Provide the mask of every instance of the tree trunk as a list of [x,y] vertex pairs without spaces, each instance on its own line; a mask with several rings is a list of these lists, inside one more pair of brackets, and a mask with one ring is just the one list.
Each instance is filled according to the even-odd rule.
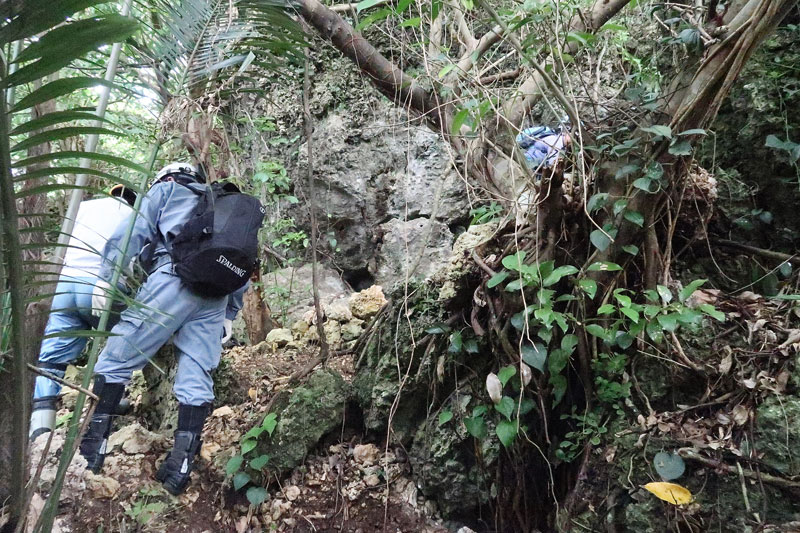
[[254,274],[254,282],[244,295],[244,303],[242,311],[242,315],[246,325],[248,338],[251,344],[256,344],[265,340],[267,335],[275,326],[271,316],[271,311],[265,301],[260,281],[260,272]]
[[[48,217],[39,215],[47,212],[47,194],[38,194],[24,197],[19,204],[20,214],[21,245],[28,247],[24,250],[23,258],[26,263],[36,267],[28,267],[27,271],[37,271],[37,275],[33,275],[28,279],[29,291],[27,297],[33,301],[26,308],[26,324],[32,337],[39,340],[43,336],[52,300],[52,295],[55,291],[58,269],[55,265],[35,264],[47,258],[44,254],[46,241],[45,235]],[[56,100],[51,100],[35,106],[31,111],[31,120],[35,119],[56,111]],[[45,142],[30,148],[27,157],[32,157],[49,153],[53,150],[49,142]],[[24,190],[43,185],[48,178],[41,178],[25,181],[22,188]],[[38,356],[39,343],[35,342],[30,346],[31,354],[31,363],[35,364]],[[47,167],[49,163],[39,163],[25,167],[28,173]],[[40,300],[37,296],[50,295]],[[45,280],[52,282],[44,284]],[[34,134],[44,130],[37,130]],[[35,378],[32,374],[31,381]]]

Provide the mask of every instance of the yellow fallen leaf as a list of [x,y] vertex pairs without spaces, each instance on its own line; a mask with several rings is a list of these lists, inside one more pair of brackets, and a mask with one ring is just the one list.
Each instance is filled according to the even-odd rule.
[[250,388],[248,391],[248,396],[249,396],[251,400],[256,401],[257,397],[257,392],[254,388]]
[[689,504],[692,500],[692,495],[690,491],[682,486],[674,483],[662,482],[652,482],[642,486],[657,497],[663,500],[676,505]]

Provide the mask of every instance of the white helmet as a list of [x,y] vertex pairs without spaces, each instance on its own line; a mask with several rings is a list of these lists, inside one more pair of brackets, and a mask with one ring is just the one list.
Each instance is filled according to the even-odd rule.
[[190,177],[200,183],[204,183],[205,179],[195,166],[189,163],[173,162],[161,168],[155,176],[154,183],[158,182],[168,176],[181,174]]

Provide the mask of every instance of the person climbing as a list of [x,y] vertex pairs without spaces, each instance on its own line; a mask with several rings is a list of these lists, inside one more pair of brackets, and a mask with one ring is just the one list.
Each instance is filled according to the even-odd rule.
[[[38,368],[63,379],[68,364],[77,360],[87,343],[88,337],[72,336],[68,332],[97,328],[97,320],[91,310],[91,294],[101,267],[102,253],[107,241],[119,224],[130,216],[136,197],[134,192],[120,184],[112,187],[107,196],[84,201],[80,204],[59,277],[38,359]],[[58,395],[62,387],[58,382],[39,375],[35,382],[29,437],[33,441],[40,435],[52,431],[55,425]],[[112,313],[112,321],[119,318],[118,313]]]
[[549,168],[555,167],[563,151],[570,146],[571,140],[567,126],[562,121],[562,125],[557,131],[545,126],[536,126],[524,129],[516,136],[516,143],[523,149],[528,166],[536,172]]
[[104,309],[111,293],[109,284],[115,264],[127,265],[135,253],[144,261],[148,276],[136,295],[136,303],[123,312],[96,364],[93,391],[99,398],[94,414],[80,445],[80,452],[87,461],[89,469],[98,474],[102,467],[114,414],[134,371],[142,368],[163,344],[172,336],[177,360],[177,372],[173,389],[179,403],[178,420],[173,449],[159,467],[156,477],[171,494],[180,494],[189,482],[194,460],[201,446],[201,433],[214,398],[211,373],[219,363],[222,340],[232,329],[226,321],[226,307],[232,293],[242,291],[257,263],[258,231],[265,211],[255,198],[240,193],[231,184],[205,186],[205,175],[191,164],[171,163],[160,170],[141,204],[126,252],[119,248],[126,232],[119,227],[104,249],[103,262],[93,293],[93,307]]

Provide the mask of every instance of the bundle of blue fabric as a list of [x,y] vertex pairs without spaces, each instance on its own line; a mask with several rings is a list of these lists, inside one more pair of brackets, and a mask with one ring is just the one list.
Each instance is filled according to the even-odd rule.
[[517,135],[516,140],[518,144],[525,152],[525,158],[530,168],[535,169],[540,169],[552,167],[558,160],[560,153],[564,148],[567,142],[567,133],[564,131],[557,131],[545,126],[536,126],[525,129]]

